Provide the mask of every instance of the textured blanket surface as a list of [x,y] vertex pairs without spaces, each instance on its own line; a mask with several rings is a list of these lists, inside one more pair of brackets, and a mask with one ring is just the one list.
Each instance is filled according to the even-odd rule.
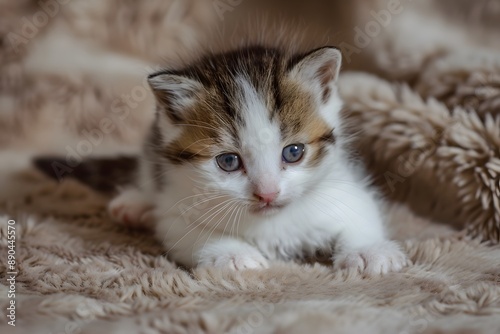
[[[176,61],[179,53],[203,39],[208,26],[224,22],[210,1],[162,1],[91,0],[51,1],[0,1],[0,310],[0,333],[8,333],[454,333],[500,333],[500,249],[498,245],[500,217],[500,60],[498,40],[493,37],[499,24],[493,19],[500,10],[495,1],[434,1],[401,1],[405,9],[392,16],[389,24],[363,48],[343,32],[363,30],[369,22],[377,22],[372,13],[390,9],[386,0],[377,2],[352,1],[360,6],[347,9],[356,20],[345,24],[337,44],[344,42],[355,48],[342,49],[354,58],[349,67],[361,59],[371,72],[346,72],[339,83],[355,147],[389,200],[388,225],[391,236],[400,242],[413,263],[401,272],[369,280],[356,272],[336,271],[322,259],[305,263],[274,263],[270,269],[258,272],[224,272],[212,269],[184,270],[165,258],[163,249],[148,231],[127,230],[112,223],[105,210],[108,197],[72,180],[52,181],[31,167],[29,159],[33,154],[65,156],[67,165],[59,171],[69,173],[85,156],[136,152],[153,114],[153,100],[143,76],[165,60]],[[16,222],[16,328],[9,325],[6,310],[10,302],[7,260],[9,220]],[[335,21],[337,7],[320,2]],[[232,8],[223,15],[235,15],[239,8]]]
[[[17,280],[17,332],[28,333],[308,333],[498,333],[500,326],[500,248],[487,246],[467,239],[450,228],[417,218],[403,208],[392,208],[390,229],[394,237],[401,240],[413,263],[402,272],[375,279],[364,279],[356,272],[333,271],[328,264],[275,263],[269,270],[258,272],[222,272],[215,270],[196,270],[189,272],[177,267],[163,256],[164,251],[151,234],[123,229],[110,222],[105,213],[106,198],[74,182],[55,183],[33,172],[18,176],[20,183],[28,182],[32,187],[29,195],[16,198],[16,207],[3,208],[11,214],[1,216],[2,254],[6,248],[5,242],[8,216],[16,220],[18,273]],[[2,285],[2,310],[6,309],[6,286]],[[2,331],[15,333],[2,317]]]

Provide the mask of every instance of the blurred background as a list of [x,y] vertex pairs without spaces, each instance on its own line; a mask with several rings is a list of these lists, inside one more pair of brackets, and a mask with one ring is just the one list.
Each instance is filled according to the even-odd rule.
[[281,37],[273,31],[275,27],[284,27],[285,35],[290,31],[302,34],[301,44],[314,45],[339,45],[344,53],[344,70],[364,70],[394,79],[410,81],[429,57],[464,42],[494,45],[500,43],[491,30],[483,27],[499,25],[500,2],[488,0],[469,1],[355,0],[350,1],[328,0],[299,1],[229,0],[153,0],[142,2],[123,0],[42,0],[0,0],[0,150],[16,151],[23,150],[42,153],[68,153],[68,144],[77,145],[84,133],[100,127],[99,122],[109,116],[113,129],[87,151],[92,154],[116,150],[117,145],[126,151],[135,149],[151,119],[151,97],[143,80],[148,73],[162,65],[174,66],[198,55],[202,47],[214,50],[221,46],[220,41],[245,39],[249,35],[260,34]]

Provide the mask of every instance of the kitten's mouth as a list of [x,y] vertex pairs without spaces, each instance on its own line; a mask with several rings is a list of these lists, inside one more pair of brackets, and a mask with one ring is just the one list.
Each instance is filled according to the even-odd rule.
[[274,204],[270,203],[268,204],[258,204],[251,207],[250,212],[254,214],[267,215],[271,215],[276,213],[280,211],[287,204]]

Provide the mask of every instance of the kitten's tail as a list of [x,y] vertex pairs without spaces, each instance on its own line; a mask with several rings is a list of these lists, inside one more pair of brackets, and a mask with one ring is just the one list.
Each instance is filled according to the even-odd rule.
[[35,157],[32,161],[34,166],[48,176],[56,180],[61,181],[67,178],[73,178],[85,184],[98,191],[108,193],[116,191],[119,186],[131,185],[135,182],[138,166],[138,157],[134,156],[121,156],[117,157],[103,157],[89,158],[77,163],[76,161],[70,162],[63,158],[59,157]]

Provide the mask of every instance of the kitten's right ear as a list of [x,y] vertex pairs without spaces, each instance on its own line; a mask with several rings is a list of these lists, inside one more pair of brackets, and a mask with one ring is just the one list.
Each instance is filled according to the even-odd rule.
[[157,102],[162,109],[164,109],[168,117],[175,122],[180,122],[184,120],[184,114],[198,99],[198,97],[202,90],[203,86],[200,82],[182,75],[165,72],[159,72],[149,76],[148,81],[156,98]]

